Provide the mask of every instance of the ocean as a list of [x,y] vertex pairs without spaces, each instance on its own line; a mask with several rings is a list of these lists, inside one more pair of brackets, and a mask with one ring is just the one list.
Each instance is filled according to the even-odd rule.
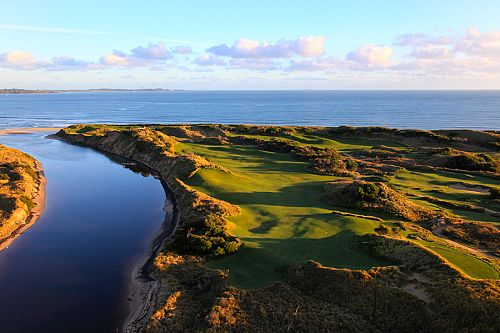
[[356,126],[381,126],[397,128],[442,129],[460,128],[500,130],[500,91],[175,91],[171,92],[92,92],[28,95],[0,95],[0,129],[27,127],[60,127],[78,123],[114,123],[118,124],[143,123],[198,123],[304,125],[335,126],[347,125]]

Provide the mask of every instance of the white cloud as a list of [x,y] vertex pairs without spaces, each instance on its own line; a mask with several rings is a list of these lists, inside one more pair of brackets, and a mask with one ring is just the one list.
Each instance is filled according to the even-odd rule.
[[0,65],[11,68],[23,70],[35,69],[40,68],[42,64],[34,58],[31,52],[25,51],[11,51],[0,54]]
[[309,36],[307,37],[301,37],[294,41],[294,48],[297,54],[303,57],[315,57],[323,55],[325,51],[326,38],[322,36]]
[[466,54],[475,55],[500,57],[500,31],[494,31],[487,33],[483,33],[478,30],[474,28],[469,28],[466,33],[464,37],[459,39],[456,44],[455,49]]
[[388,46],[381,46],[373,44],[367,44],[361,46],[355,51],[351,52],[347,55],[347,59],[363,64],[368,65],[379,66],[383,66],[387,65],[392,55],[392,48]]
[[326,39],[322,36],[310,36],[306,37],[301,37],[295,40],[282,39],[275,43],[261,42],[244,38],[237,39],[231,47],[225,44],[221,44],[210,48],[206,51],[218,56],[224,56],[234,58],[289,58],[293,56],[308,57],[314,57],[322,55],[325,50],[325,43]]
[[165,61],[173,58],[173,55],[171,51],[167,49],[166,45],[162,42],[155,43],[151,43],[146,46],[139,46],[130,50],[129,54],[119,50],[115,50],[105,55],[100,59],[100,63],[105,66],[133,67],[150,66],[156,65]]
[[193,63],[198,65],[201,66],[224,66],[226,65],[226,61],[212,54],[203,54],[196,58],[193,62]]
[[100,60],[101,64],[105,65],[106,66],[128,66],[129,64],[126,54],[118,50],[115,50],[103,56]]
[[141,46],[131,49],[131,58],[135,59],[148,60],[164,60],[172,58],[172,53],[168,50],[163,42],[160,42],[156,44],[150,43],[147,47]]

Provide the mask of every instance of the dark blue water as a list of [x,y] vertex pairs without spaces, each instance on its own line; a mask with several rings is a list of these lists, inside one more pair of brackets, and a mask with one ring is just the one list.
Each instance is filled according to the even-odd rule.
[[500,91],[223,91],[201,92],[180,91],[178,92],[123,92],[101,93],[74,93],[39,95],[0,95],[0,128],[33,127],[58,127],[76,123],[231,123],[335,126],[344,125],[367,126],[384,126],[400,128],[436,129],[451,128],[493,129],[500,130]]
[[32,155],[42,162],[48,182],[46,189],[46,208],[39,220],[19,237],[6,249],[0,252],[0,333],[20,332],[116,332],[125,316],[126,288],[130,281],[133,266],[148,249],[155,234],[160,228],[164,218],[165,193],[159,181],[130,171],[106,156],[93,150],[42,137],[48,133],[0,136],[0,143],[20,149]]

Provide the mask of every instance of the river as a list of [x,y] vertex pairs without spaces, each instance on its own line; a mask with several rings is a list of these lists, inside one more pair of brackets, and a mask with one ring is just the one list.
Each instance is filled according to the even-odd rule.
[[151,241],[160,229],[165,218],[166,196],[160,181],[146,173],[134,172],[120,164],[113,158],[88,148],[72,145],[58,140],[44,138],[48,133],[0,136],[0,143],[29,153],[42,163],[47,180],[46,195],[46,208],[39,220],[0,254],[0,333],[19,332],[117,332],[127,313],[127,289],[131,281],[133,268],[148,251]]

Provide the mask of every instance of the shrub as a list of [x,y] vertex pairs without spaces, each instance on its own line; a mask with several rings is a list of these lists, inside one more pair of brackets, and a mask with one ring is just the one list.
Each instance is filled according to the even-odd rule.
[[358,164],[355,160],[351,159],[346,159],[344,162],[347,170],[349,170],[353,171],[357,170],[358,166]]
[[463,170],[478,171],[488,171],[495,172],[499,170],[498,163],[490,155],[486,154],[481,154],[475,155],[467,153],[462,154],[453,156],[448,161],[446,166],[451,168]]
[[389,233],[390,229],[384,225],[382,224],[380,224],[377,228],[373,229],[378,233],[380,234],[387,235]]
[[191,230],[188,234],[189,249],[196,253],[217,257],[232,253],[238,250],[241,247],[242,241],[228,233],[225,229],[225,221],[220,217],[216,215],[208,215],[195,230]]
[[490,198],[493,199],[500,199],[500,190],[496,188],[490,188],[489,193]]
[[356,196],[357,196],[359,200],[369,202],[375,202],[379,199],[379,195],[380,189],[376,184],[372,183],[367,183],[359,185],[360,186],[356,188]]
[[363,177],[363,180],[370,182],[380,182],[387,183],[391,180],[389,176],[383,175],[375,175],[373,176]]

